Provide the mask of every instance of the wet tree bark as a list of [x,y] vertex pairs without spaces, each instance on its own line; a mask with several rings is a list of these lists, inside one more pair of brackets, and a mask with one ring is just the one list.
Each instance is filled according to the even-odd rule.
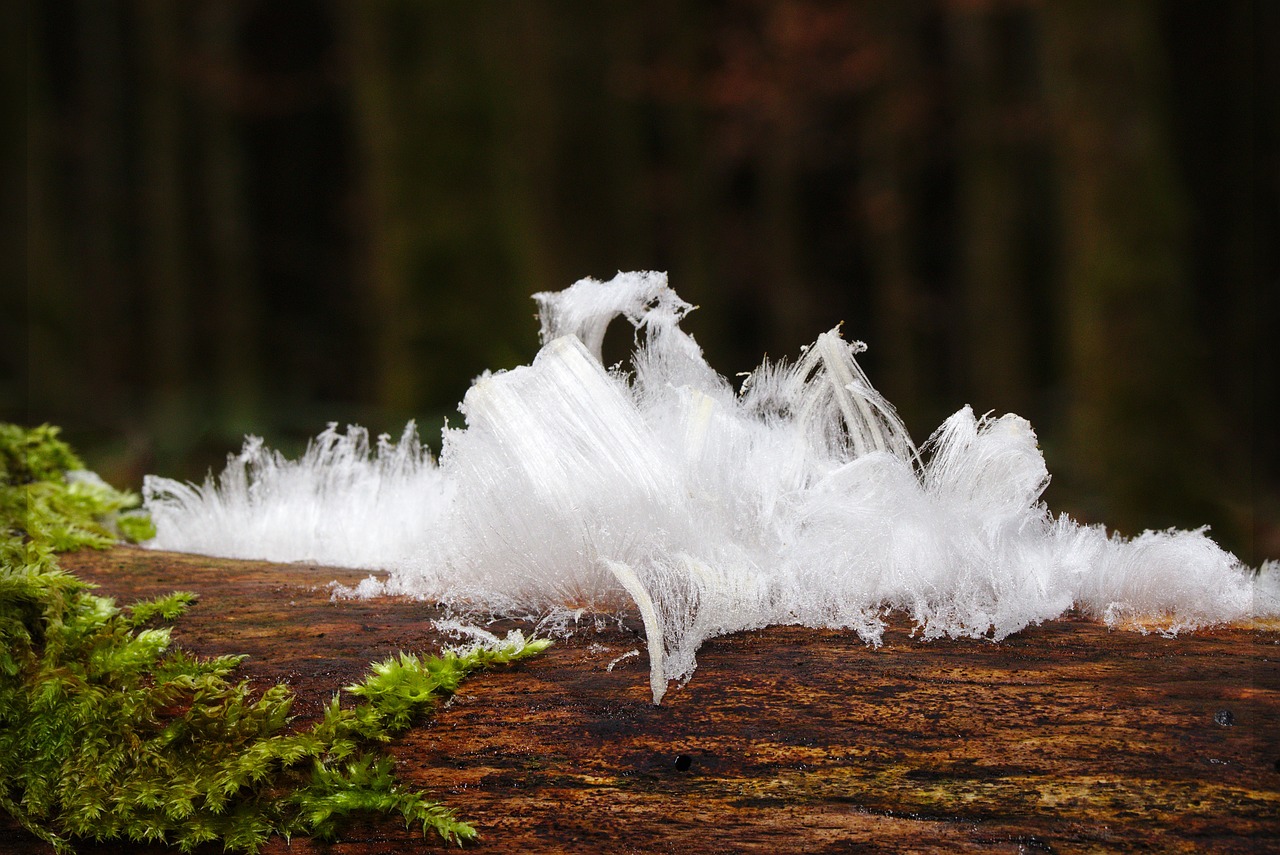
[[[1280,626],[1231,627],[1171,638],[1108,629],[1080,618],[1064,618],[996,643],[971,640],[920,643],[899,622],[879,649],[869,649],[849,633],[778,627],[716,639],[702,647],[695,677],[656,708],[649,703],[646,656],[637,621],[610,622],[604,631],[588,627],[514,670],[475,676],[445,708],[392,746],[401,780],[434,793],[480,830],[479,852],[833,852],[837,851],[996,852],[1273,852],[1280,835],[1280,677],[1275,661]],[[199,592],[201,601],[175,628],[175,641],[198,654],[249,653],[244,672],[259,685],[285,680],[297,691],[296,713],[313,718],[335,690],[360,678],[368,663],[402,649],[433,652],[446,640],[431,624],[435,607],[398,599],[330,600],[328,581],[356,582],[364,572],[119,550],[66,556],[63,564],[123,601],[180,588]],[[336,844],[273,840],[267,852],[392,853],[440,848],[387,818],[349,825]],[[0,821],[0,851],[41,851],[34,841]],[[83,852],[136,852],[138,846],[85,846]]]

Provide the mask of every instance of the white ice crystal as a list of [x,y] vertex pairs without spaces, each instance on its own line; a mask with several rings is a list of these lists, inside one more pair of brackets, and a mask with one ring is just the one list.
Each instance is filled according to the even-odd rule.
[[150,475],[144,480],[144,498],[157,532],[149,547],[237,558],[283,561],[311,561],[330,565],[363,568],[386,566],[428,551],[437,540],[440,523],[450,503],[452,488],[419,440],[413,422],[408,423],[398,443],[382,435],[372,451],[366,430],[353,426],[343,435],[331,423],[296,461],[266,448],[260,438],[248,437],[240,454],[229,456],[227,467],[216,480],[211,474],[200,487]]
[[[699,346],[678,325],[690,309],[657,273],[629,273],[607,282],[586,279],[561,292],[538,294],[543,346],[531,365],[478,377],[460,405],[467,427],[446,431],[439,466],[420,447],[411,424],[397,444],[382,436],[374,455],[363,429],[325,430],[298,461],[288,461],[252,437],[219,478],[198,487],[150,476],[143,488],[158,534],[153,547],[210,554],[390,570],[387,583],[366,582],[357,592],[396,591],[448,603],[459,610],[530,614],[636,607],[647,631],[653,700],[659,703],[670,681],[690,678],[699,644],[711,636],[778,623],[853,629],[866,643],[879,644],[888,613],[906,613],[925,637],[1002,637],[1075,607],[1110,623],[1134,622],[1168,632],[1280,611],[1280,570],[1268,564],[1257,578],[1200,531],[1148,532],[1130,541],[1050,513],[1039,498],[1049,479],[1031,424],[1014,415],[977,417],[968,406],[952,415],[919,451],[889,403],[874,390],[854,358],[864,345],[824,332],[793,365],[767,363],[747,378],[740,393],[706,364]],[[637,330],[631,374],[600,361],[605,330],[620,314]]]

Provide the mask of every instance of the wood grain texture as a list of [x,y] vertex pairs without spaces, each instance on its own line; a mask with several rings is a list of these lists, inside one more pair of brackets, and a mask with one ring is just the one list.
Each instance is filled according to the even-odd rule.
[[[436,794],[482,832],[475,852],[1280,852],[1280,634],[1274,626],[1230,627],[1170,638],[1107,629],[1091,621],[1066,617],[995,643],[971,640],[920,642],[898,625],[879,649],[868,649],[851,633],[780,626],[705,643],[692,682],[670,691],[661,708],[650,705],[646,658],[638,620],[609,621],[604,629],[587,628],[512,670],[477,675],[444,709],[393,745],[401,780]],[[63,564],[123,602],[180,588],[198,592],[202,600],[175,626],[175,641],[198,654],[249,653],[242,672],[259,684],[286,680],[299,695],[294,711],[310,719],[339,687],[359,680],[370,662],[402,649],[433,652],[446,642],[430,623],[440,612],[428,604],[389,598],[365,601],[331,600],[328,581],[351,583],[366,575],[358,571],[225,560],[121,548],[66,556]],[[442,844],[378,819],[350,824],[337,844],[273,840],[269,853],[384,853],[438,850]],[[0,852],[42,851],[42,847],[9,824],[0,829]],[[83,845],[82,852],[141,852],[161,849]]]

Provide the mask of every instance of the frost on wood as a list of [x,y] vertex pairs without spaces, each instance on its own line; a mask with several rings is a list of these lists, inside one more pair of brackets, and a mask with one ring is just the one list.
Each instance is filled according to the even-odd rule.
[[[1016,415],[976,417],[968,406],[951,416],[919,451],[889,403],[875,391],[854,358],[864,345],[826,331],[792,363],[766,363],[745,379],[740,392],[707,365],[696,342],[678,326],[690,307],[655,273],[630,273],[606,282],[584,279],[562,292],[538,294],[543,346],[531,365],[478,377],[461,404],[466,429],[446,429],[439,465],[422,449],[411,424],[397,443],[383,436],[374,451],[363,429],[325,430],[298,461],[287,460],[252,437],[219,477],[196,487],[150,476],[143,489],[158,532],[153,547],[221,555],[391,570],[388,583],[367,582],[361,593],[403,592],[473,611],[537,615],[578,608],[613,611],[633,602],[646,627],[655,704],[673,680],[689,679],[699,645],[709,637],[779,623],[852,629],[868,644],[878,644],[890,613],[906,613],[925,637],[1002,637],[1076,607],[1109,623],[1130,622],[1165,632],[1280,612],[1280,568],[1273,562],[1256,576],[1199,531],[1148,532],[1130,541],[1051,513],[1039,499],[1049,477],[1031,425]],[[601,364],[605,328],[621,314],[637,331],[631,373]]]
[[442,517],[450,501],[450,485],[421,444],[412,421],[397,444],[383,435],[371,450],[367,431],[355,426],[340,434],[333,423],[314,440],[301,458],[292,461],[265,447],[261,438],[248,437],[240,454],[229,456],[226,469],[215,479],[211,474],[201,487],[149,475],[144,482],[144,502],[156,525],[157,536],[147,546],[234,558],[282,561],[312,561],[351,567],[381,566],[419,555],[437,538],[435,521]]

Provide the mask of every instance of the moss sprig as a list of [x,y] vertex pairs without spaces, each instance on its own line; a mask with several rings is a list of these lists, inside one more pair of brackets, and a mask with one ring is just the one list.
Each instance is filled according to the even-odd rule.
[[256,852],[271,835],[333,837],[345,816],[369,810],[401,816],[407,825],[456,843],[475,837],[475,829],[423,793],[401,788],[381,747],[433,710],[471,672],[522,660],[550,644],[512,632],[503,642],[432,656],[399,655],[376,665],[361,683],[344,688],[354,705],[335,695],[317,724],[295,730],[289,717],[294,695],[278,684],[260,692],[232,676],[243,657],[198,659],[173,646],[168,623],[182,615],[197,599],[183,591],[121,607],[57,565],[57,551],[114,542],[113,530],[103,519],[129,505],[130,497],[92,479],[68,480],[65,471],[82,465],[51,428],[24,431],[0,424],[0,481],[6,491],[0,509],[0,808],[59,852],[72,852],[74,839],[154,841],[190,851],[204,842],[219,841],[230,851]]

